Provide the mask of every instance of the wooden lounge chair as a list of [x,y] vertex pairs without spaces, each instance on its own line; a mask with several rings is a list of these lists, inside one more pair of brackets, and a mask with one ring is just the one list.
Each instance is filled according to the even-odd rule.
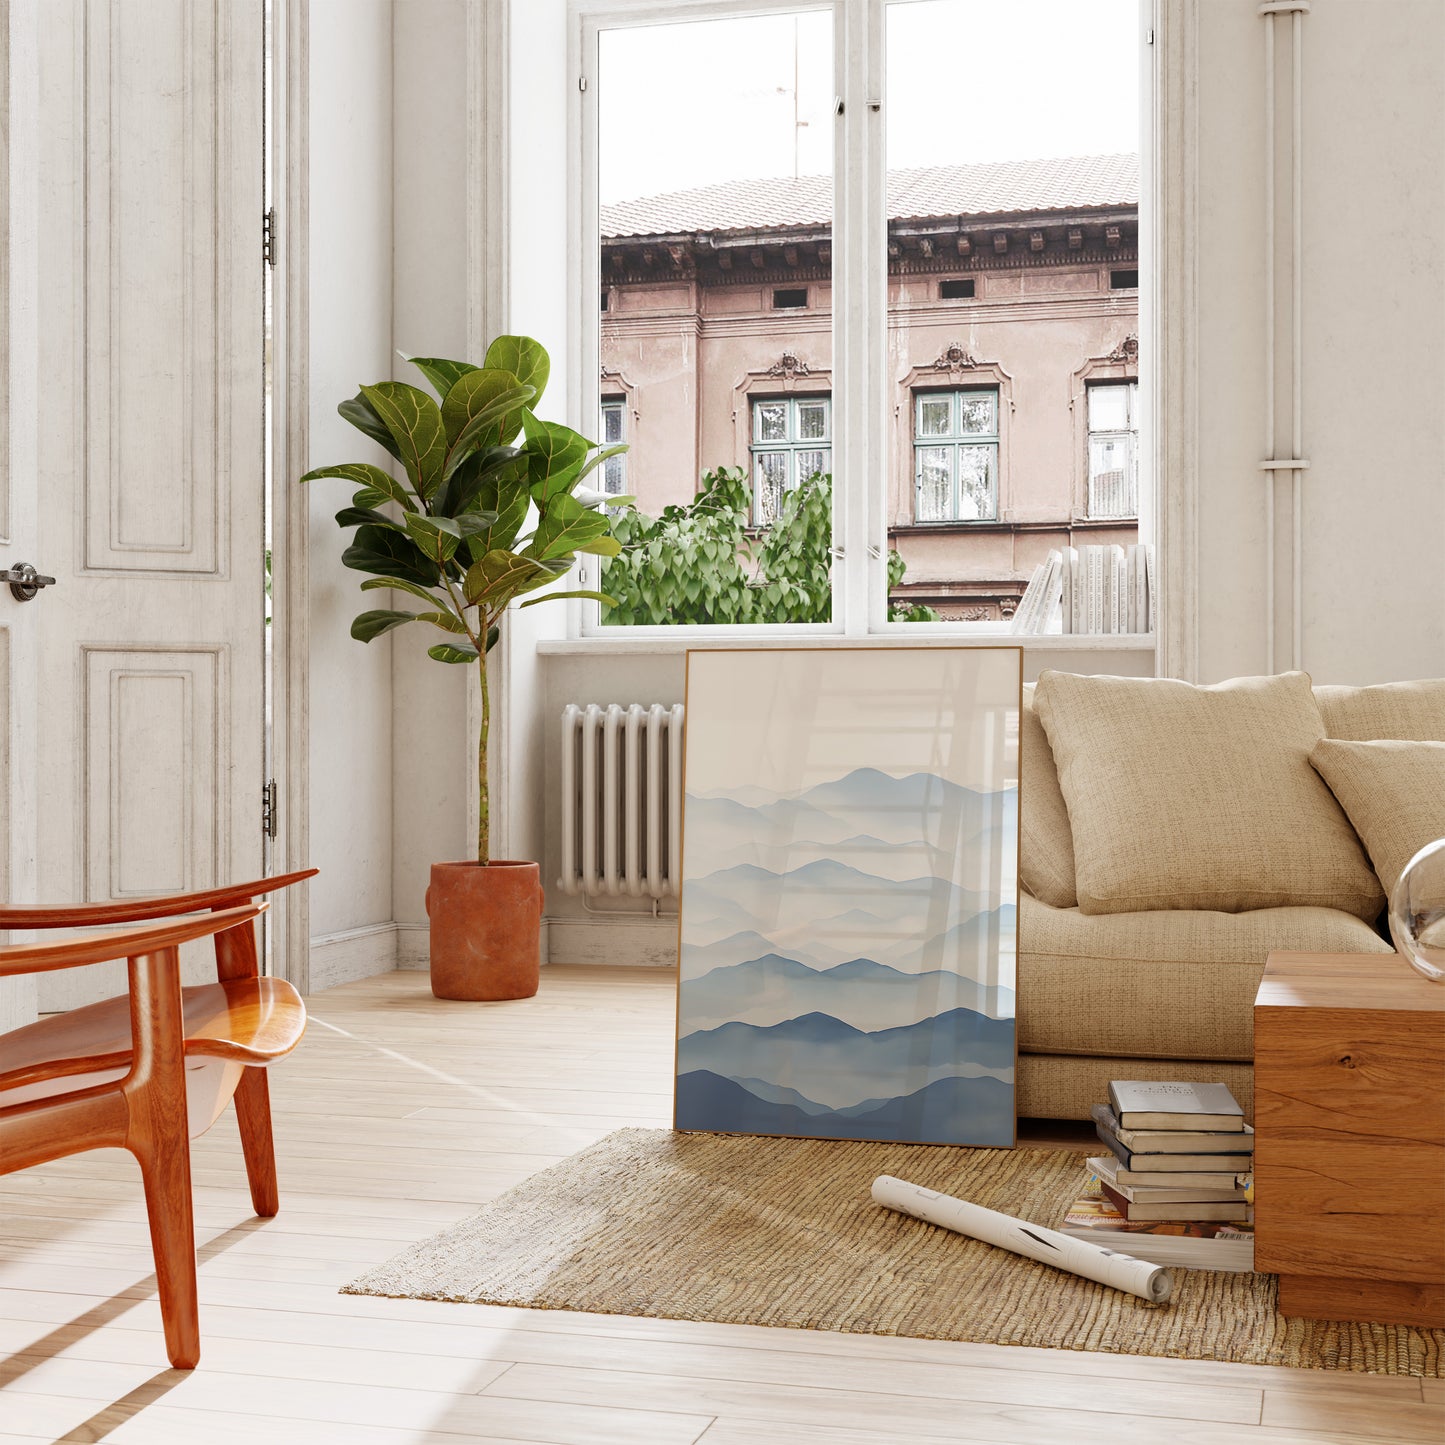
[[[52,1016],[0,1036],[0,1175],[95,1148],[124,1147],[136,1156],[142,1172],[168,1356],[176,1368],[193,1368],[200,1357],[189,1140],[208,1129],[234,1094],[253,1207],[264,1218],[276,1214],[278,1202],[266,1067],[295,1048],[305,1028],[305,1006],[289,982],[259,975],[254,921],[267,907],[252,900],[315,874],[307,871],[195,894],[66,908],[0,907],[0,929],[71,928],[145,922],[150,926],[99,935],[0,948],[0,976],[55,970],[123,958],[128,961],[129,994]],[[182,988],[178,946],[206,936],[214,936],[218,982]]]

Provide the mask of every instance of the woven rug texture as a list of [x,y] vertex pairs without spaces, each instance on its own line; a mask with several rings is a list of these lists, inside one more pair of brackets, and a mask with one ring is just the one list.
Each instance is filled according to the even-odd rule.
[[1445,1331],[1396,1326],[1308,1321],[1278,1315],[1274,1276],[1176,1270],[1172,1300],[1159,1306],[879,1207],[868,1196],[873,1178],[886,1172],[1053,1228],[1080,1191],[1086,1176],[1079,1152],[1033,1148],[1000,1150],[765,1138],[626,1128],[516,1186],[471,1217],[412,1247],[344,1287],[347,1293],[1012,1345],[1440,1377]]

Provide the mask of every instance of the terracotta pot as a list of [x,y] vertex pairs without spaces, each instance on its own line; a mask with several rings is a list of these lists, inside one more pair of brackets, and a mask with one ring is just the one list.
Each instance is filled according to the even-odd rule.
[[454,862],[433,864],[425,902],[430,921],[430,973],[432,992],[437,998],[478,1001],[520,999],[534,996],[539,988],[540,926],[544,896],[537,862],[494,860],[490,863]]

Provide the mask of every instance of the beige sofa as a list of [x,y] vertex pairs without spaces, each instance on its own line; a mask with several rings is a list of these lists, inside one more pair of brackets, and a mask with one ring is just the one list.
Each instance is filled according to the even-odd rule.
[[[1021,729],[1021,882],[1018,975],[1018,1111],[1023,1116],[1086,1119],[1092,1105],[1106,1098],[1110,1078],[1220,1079],[1227,1083],[1248,1112],[1252,1109],[1252,1005],[1266,957],[1273,950],[1390,953],[1384,932],[1354,912],[1324,906],[1275,906],[1234,913],[1181,908],[1085,914],[1077,905],[1072,831],[1051,745],[1028,687]],[[1445,681],[1362,688],[1315,687],[1325,737],[1360,741],[1388,738],[1445,740]]]

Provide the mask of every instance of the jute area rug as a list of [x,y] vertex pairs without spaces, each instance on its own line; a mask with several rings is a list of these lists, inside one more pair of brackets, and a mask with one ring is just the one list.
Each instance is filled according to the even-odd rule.
[[1286,1319],[1277,1313],[1274,1276],[1177,1270],[1172,1300],[1159,1306],[878,1207],[868,1197],[872,1179],[885,1172],[1047,1225],[1056,1225],[1085,1180],[1082,1155],[1063,1149],[992,1150],[761,1138],[625,1128],[507,1192],[461,1223],[411,1248],[345,1287],[346,1293],[1145,1355],[1430,1376],[1442,1375],[1445,1331]]

